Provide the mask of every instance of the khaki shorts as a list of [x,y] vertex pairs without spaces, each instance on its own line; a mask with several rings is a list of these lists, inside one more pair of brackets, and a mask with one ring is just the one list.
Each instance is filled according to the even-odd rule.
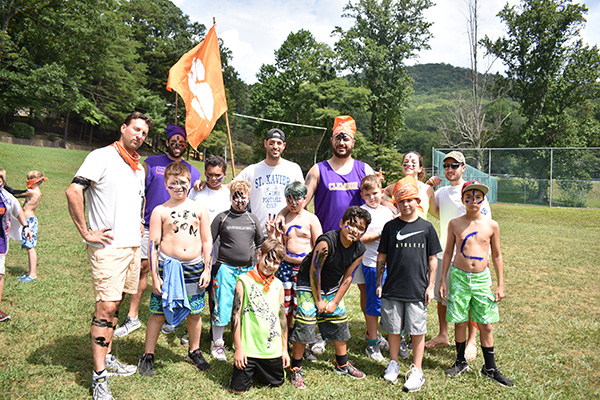
[[91,266],[94,285],[95,297],[96,302],[101,301],[122,301],[123,293],[136,294],[139,281],[141,256],[139,247],[117,248],[98,248],[87,245],[88,260]]

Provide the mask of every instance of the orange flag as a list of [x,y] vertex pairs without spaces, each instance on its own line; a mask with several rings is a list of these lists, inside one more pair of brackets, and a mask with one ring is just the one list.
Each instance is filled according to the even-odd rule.
[[186,121],[185,126],[189,143],[195,149],[209,135],[220,116],[227,111],[227,107],[218,40],[214,25],[209,31],[204,40],[190,51],[183,55],[177,63],[171,67],[166,88],[170,91],[174,90],[183,98],[186,108]]

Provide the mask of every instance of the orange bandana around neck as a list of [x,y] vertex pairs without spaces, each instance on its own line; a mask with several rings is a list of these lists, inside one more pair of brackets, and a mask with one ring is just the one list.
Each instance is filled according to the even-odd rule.
[[40,181],[47,182],[47,178],[45,177],[41,177],[39,178],[35,178],[28,180],[27,181],[27,189],[32,189],[33,185]]
[[140,156],[135,150],[132,155],[125,149],[119,141],[115,141],[111,146],[112,146],[116,149],[118,153],[123,159],[134,171],[141,170],[141,167],[139,166]]
[[275,277],[274,274],[266,278],[262,275],[258,269],[258,266],[253,269],[249,271],[248,272],[247,274],[256,281],[256,282],[264,285],[263,289],[265,293],[268,293],[270,289],[270,285],[273,281]]

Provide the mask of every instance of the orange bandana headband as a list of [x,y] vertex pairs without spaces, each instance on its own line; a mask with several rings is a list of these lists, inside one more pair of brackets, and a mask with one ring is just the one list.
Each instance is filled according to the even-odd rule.
[[33,185],[34,185],[40,181],[47,182],[47,178],[45,177],[38,177],[40,178],[35,178],[27,180],[27,189],[32,189]]
[[345,134],[349,136],[353,139],[355,138],[356,128],[356,124],[354,119],[350,116],[340,116],[335,118],[332,137],[335,137],[340,134]]
[[119,141],[115,141],[111,146],[112,146],[116,149],[118,153],[123,159],[134,171],[141,170],[141,167],[139,166],[140,156],[135,150],[132,155],[125,149]]
[[[418,188],[416,179],[410,175],[403,178],[396,183],[394,187],[394,202],[397,203],[403,200],[412,199],[416,199],[418,204],[419,204],[421,200],[418,193]],[[418,205],[417,208],[418,210],[423,211],[422,206]]]

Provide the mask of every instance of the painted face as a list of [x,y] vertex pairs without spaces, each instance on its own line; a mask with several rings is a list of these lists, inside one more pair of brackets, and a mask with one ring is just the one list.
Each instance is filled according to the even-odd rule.
[[264,141],[264,145],[267,152],[267,158],[272,159],[279,159],[287,144],[280,139],[272,138],[269,139]]
[[339,158],[345,158],[350,157],[352,151],[356,141],[349,136],[343,133],[331,138],[332,148],[334,155]]
[[125,149],[130,152],[136,151],[143,143],[148,133],[149,129],[148,125],[145,120],[141,119],[132,119],[128,125],[123,124],[121,127],[121,137],[120,141]]
[[361,190],[361,196],[367,205],[368,206],[375,209],[379,207],[380,203],[381,203],[383,194],[381,189],[377,188],[373,188],[366,190]]
[[416,199],[407,199],[396,202],[396,207],[399,213],[403,216],[408,216],[412,215],[415,211],[418,203]]
[[402,167],[402,170],[405,176],[412,175],[417,179],[418,175],[422,169],[422,167],[419,162],[419,157],[413,153],[409,153],[404,156]]
[[217,190],[221,187],[222,181],[225,176],[221,166],[206,166],[205,170],[205,174],[207,179],[207,184],[210,189]]
[[296,213],[300,211],[303,208],[306,197],[303,197],[299,199],[296,199],[291,196],[286,197],[286,199],[289,211],[292,212]]
[[479,190],[467,190],[463,195],[463,202],[467,208],[472,208],[476,209],[480,207],[484,200],[486,196]]
[[187,147],[187,143],[184,137],[180,135],[174,135],[167,141],[166,145],[168,154],[174,158],[180,158],[185,151]]
[[232,208],[237,211],[241,211],[240,212],[245,210],[248,204],[249,200],[248,194],[245,193],[240,191],[235,191],[231,196]]
[[355,218],[345,221],[340,221],[341,235],[347,240],[351,242],[358,241],[364,234],[366,230],[366,225],[365,221],[361,218]]
[[279,269],[281,260],[278,260],[276,254],[274,250],[264,255],[259,258],[259,264],[258,266],[259,270],[263,276],[268,277],[275,273]]
[[166,186],[168,191],[170,192],[173,197],[179,198],[186,197],[188,192],[190,188],[190,181],[187,177],[183,176],[169,176],[166,182]]
[[[456,160],[452,158],[447,158],[449,159],[444,160],[444,169],[446,178],[451,182],[460,180],[464,171],[467,167]],[[446,164],[448,166],[446,169]]]

